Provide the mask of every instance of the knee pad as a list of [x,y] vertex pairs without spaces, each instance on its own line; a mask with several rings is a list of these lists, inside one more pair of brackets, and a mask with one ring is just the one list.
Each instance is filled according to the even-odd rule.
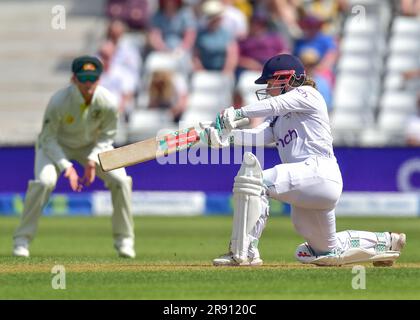
[[31,188],[35,188],[41,190],[45,190],[50,191],[54,190],[54,189],[56,185],[56,180],[48,179],[44,179],[40,180],[31,180],[29,181],[29,185]]
[[260,217],[267,212],[268,206],[268,202],[265,193],[265,187],[263,183],[263,177],[262,170],[257,158],[251,153],[247,152],[244,156],[244,160],[235,180],[233,191],[234,205],[234,211],[233,224],[230,249],[235,260],[240,263],[246,261],[248,257],[248,251],[251,240],[256,238],[251,234],[255,228]]

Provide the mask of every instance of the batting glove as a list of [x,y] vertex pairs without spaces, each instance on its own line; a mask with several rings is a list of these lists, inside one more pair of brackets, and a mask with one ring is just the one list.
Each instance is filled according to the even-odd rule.
[[205,128],[202,132],[202,140],[207,142],[210,147],[213,148],[222,148],[227,147],[231,144],[230,143],[231,138],[227,135],[221,135],[218,129],[217,129],[213,127],[207,127],[209,128]]
[[229,107],[222,112],[220,116],[219,114],[216,120],[216,125],[218,120],[219,120],[221,128],[226,130],[230,133],[234,128],[236,128],[235,122],[244,118],[243,114],[242,109],[236,109],[233,107]]

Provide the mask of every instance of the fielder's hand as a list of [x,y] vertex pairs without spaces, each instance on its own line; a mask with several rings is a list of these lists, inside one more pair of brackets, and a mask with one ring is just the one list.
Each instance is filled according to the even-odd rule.
[[76,192],[80,192],[82,190],[83,186],[83,185],[79,183],[79,177],[76,171],[73,166],[71,166],[65,170],[64,177],[68,179],[71,189]]
[[86,186],[88,186],[93,183],[94,179],[95,181],[96,169],[96,164],[94,161],[90,160],[89,160],[85,167],[84,175],[80,182]]

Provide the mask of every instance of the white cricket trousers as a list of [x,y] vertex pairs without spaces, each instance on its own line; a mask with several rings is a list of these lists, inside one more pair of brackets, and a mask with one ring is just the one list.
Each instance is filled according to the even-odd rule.
[[340,246],[337,241],[335,217],[335,208],[340,196],[342,192],[342,179],[339,167],[335,159],[312,156],[304,161],[296,163],[282,164],[276,166],[263,172],[264,182],[268,189],[268,196],[277,200],[291,204],[291,218],[296,230],[318,254],[329,252],[338,246]]
[[[34,172],[35,170],[35,180],[29,181],[28,188],[25,198],[23,213],[20,224],[15,232],[14,237],[16,239],[24,237],[31,241],[34,238],[38,224],[38,220],[42,213],[42,210],[48,202],[49,197],[55,186],[60,173],[54,164],[41,148],[37,148],[36,151]],[[121,238],[130,238],[134,239],[134,232],[132,215],[131,210],[131,203],[132,181],[123,168],[107,172],[103,172],[97,163],[96,170],[97,176],[103,180],[106,186],[111,192],[113,206],[114,210],[112,218],[112,228],[114,239],[117,240]],[[84,166],[88,161],[87,157],[91,148],[74,149],[64,148],[63,149],[68,159],[75,160]]]

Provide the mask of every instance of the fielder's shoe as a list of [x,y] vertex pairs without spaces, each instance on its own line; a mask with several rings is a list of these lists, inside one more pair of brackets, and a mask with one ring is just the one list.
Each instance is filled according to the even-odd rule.
[[16,238],[14,241],[13,255],[17,257],[28,257],[30,256],[29,247],[29,241],[25,238]]
[[254,258],[248,257],[247,261],[240,263],[238,263],[235,259],[234,261],[233,254],[230,252],[213,259],[213,265],[216,266],[259,266],[263,264],[263,260],[258,257],[252,257]]
[[[404,247],[406,243],[406,235],[403,233],[390,233],[391,237],[391,245],[390,250],[392,251],[396,251],[401,252]],[[372,263],[376,267],[387,267],[392,266],[395,260],[390,260],[386,261],[378,261]]]
[[116,240],[114,245],[118,253],[119,257],[126,258],[135,258],[136,254],[134,248],[134,240],[131,238],[122,238]]

